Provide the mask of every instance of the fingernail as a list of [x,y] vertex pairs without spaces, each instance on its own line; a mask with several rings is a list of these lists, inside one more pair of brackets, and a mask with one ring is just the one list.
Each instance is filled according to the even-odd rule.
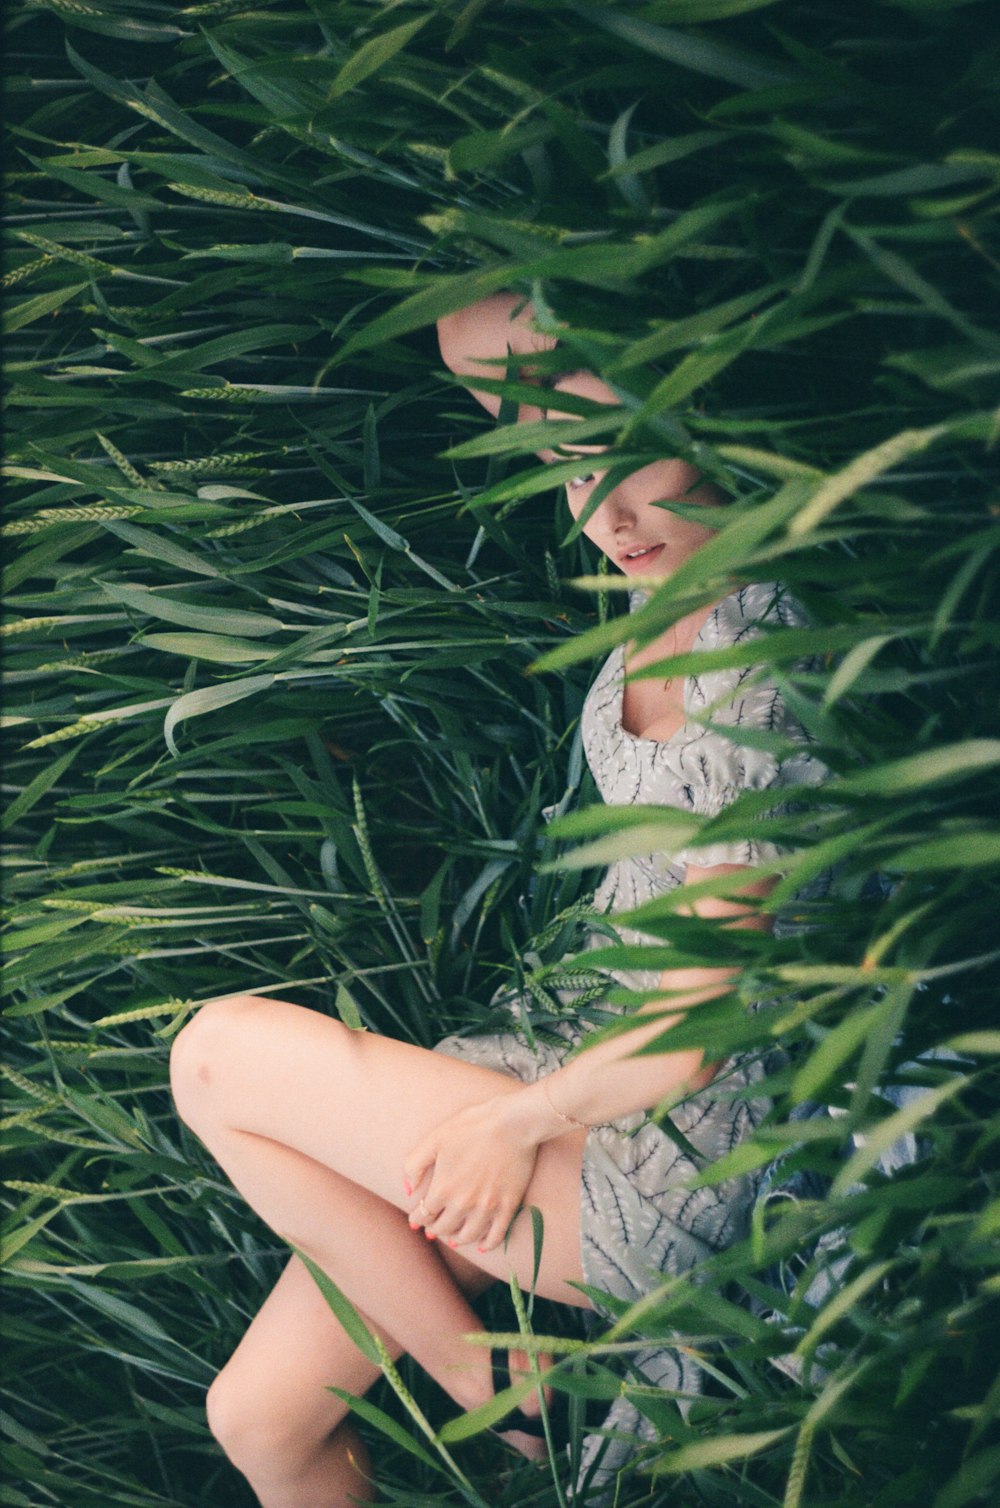
[[415,1231],[419,1229],[419,1227],[417,1223],[411,1221],[407,1223],[409,1224],[410,1231]]
[[437,1239],[436,1235],[433,1233],[425,1230],[425,1236],[429,1241],[433,1241]]
[[457,1240],[449,1239],[448,1243],[449,1247],[454,1249],[457,1248]]
[[486,1250],[484,1247],[480,1246],[477,1250],[479,1254],[485,1254]]

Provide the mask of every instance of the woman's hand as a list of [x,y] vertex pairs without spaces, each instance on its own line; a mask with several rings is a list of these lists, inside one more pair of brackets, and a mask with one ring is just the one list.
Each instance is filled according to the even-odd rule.
[[409,1216],[412,1229],[423,1227],[428,1237],[446,1239],[451,1246],[476,1245],[482,1252],[497,1247],[503,1240],[530,1183],[539,1143],[510,1113],[510,1096],[503,1094],[464,1109],[441,1123],[411,1151],[404,1163],[405,1188],[413,1201]]

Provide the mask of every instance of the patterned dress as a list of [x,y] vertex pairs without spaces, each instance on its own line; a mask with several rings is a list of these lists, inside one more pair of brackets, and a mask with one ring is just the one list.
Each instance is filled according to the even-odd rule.
[[[752,668],[718,670],[687,678],[684,689],[685,723],[666,741],[638,737],[623,728],[624,646],[618,646],[605,663],[586,698],[581,720],[586,757],[605,803],[668,805],[707,816],[716,815],[742,791],[815,780],[820,768],[804,748],[779,765],[773,754],[732,742],[718,727],[752,728],[802,738],[773,682],[757,679]],[[680,1272],[744,1235],[758,1180],[751,1176],[732,1178],[710,1188],[685,1187],[700,1168],[641,1110],[589,1130],[584,1145],[581,1193],[582,1270],[587,1283],[624,1301],[636,1301],[666,1276]],[[671,1122],[700,1153],[701,1167],[728,1152],[760,1121],[768,1106],[752,1089],[765,1070],[750,1056],[725,1064],[713,1083],[672,1110]],[[612,914],[628,910],[683,884],[687,862],[702,865],[761,863],[778,853],[770,844],[739,842],[622,859],[610,866],[596,893],[594,909]],[[558,1068],[584,1029],[567,1024],[562,1041],[529,1043],[517,1029],[476,1037],[450,1036],[435,1050],[532,1081]],[[800,611],[775,583],[743,587],[720,602],[700,630],[694,649],[710,650],[739,644],[763,625],[800,625]],[[615,971],[614,979],[632,989],[656,989],[660,971]],[[629,928],[617,927],[623,942],[659,942]],[[696,719],[710,717],[713,730]],[[594,933],[594,946],[607,941]]]

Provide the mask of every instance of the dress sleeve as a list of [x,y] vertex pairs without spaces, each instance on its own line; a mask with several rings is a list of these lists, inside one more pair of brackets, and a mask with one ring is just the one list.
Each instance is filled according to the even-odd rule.
[[[745,791],[816,782],[824,775],[823,767],[808,752],[804,731],[788,710],[778,686],[753,666],[718,670],[688,677],[685,689],[685,708],[688,720],[683,731],[680,755],[686,774],[682,794],[692,813],[713,818]],[[722,648],[759,635],[761,622],[796,627],[805,621],[800,609],[775,585],[748,587],[719,603],[703,640],[705,648]],[[775,844],[762,840],[728,840],[687,848],[669,855],[672,863],[707,867],[723,864],[757,865],[775,860],[781,852]],[[772,734],[804,746],[781,762],[774,752],[738,742],[739,729]],[[726,728],[732,728],[738,738],[727,737]]]

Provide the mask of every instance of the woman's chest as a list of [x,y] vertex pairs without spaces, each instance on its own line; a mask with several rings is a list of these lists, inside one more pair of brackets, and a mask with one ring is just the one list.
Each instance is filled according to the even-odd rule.
[[[676,736],[680,726],[686,721],[680,701],[684,683],[678,683],[677,698],[665,696],[663,682],[653,683],[653,696],[644,682],[633,683],[633,689],[643,692],[635,703],[626,704],[621,650],[611,658],[588,697],[582,723],[583,744],[589,766],[605,802],[615,805],[641,803],[684,805],[681,791],[685,781],[685,743]],[[628,724],[635,718],[633,726],[645,730],[637,735]]]
[[622,693],[621,722],[623,729],[635,737],[655,741],[669,740],[685,722],[684,681],[682,677],[667,679],[656,677],[651,679],[625,680]]

